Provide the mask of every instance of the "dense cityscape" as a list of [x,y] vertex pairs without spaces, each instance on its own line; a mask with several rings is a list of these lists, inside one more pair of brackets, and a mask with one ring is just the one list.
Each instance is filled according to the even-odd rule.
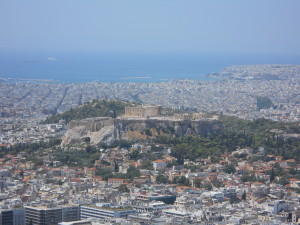
[[100,1],[68,0],[0,0],[0,225],[185,225],[189,224],[212,225],[300,225],[300,57],[299,0],[252,1],[170,0],[157,1],[133,0]]
[[[99,82],[83,83],[64,83],[44,81],[23,81],[12,79],[2,79],[0,91],[1,129],[0,137],[1,157],[0,181],[1,191],[1,224],[36,225],[109,224],[298,224],[300,220],[300,163],[298,156],[285,151],[298,151],[300,104],[299,98],[300,78],[299,67],[291,65],[261,65],[263,66],[230,67],[218,74],[213,74],[220,80],[210,81],[175,80],[158,83],[103,83]],[[114,134],[116,128],[93,128],[85,133],[79,132],[80,143],[70,145],[60,144],[61,140],[73,134],[68,121],[61,119],[56,123],[44,123],[45,119],[53,115],[79,109],[88,104],[98,108],[96,98],[103,102],[119,101],[123,104],[134,102],[142,106],[125,108],[125,116],[118,117],[118,122],[122,121],[126,140],[120,140],[116,143],[91,143],[90,137],[101,137],[110,129]],[[259,130],[250,143],[245,130],[236,136],[219,125],[217,133],[211,133],[213,129],[205,128],[208,133],[203,132],[200,128],[187,128],[185,133],[178,136],[178,124],[172,127],[171,123],[189,124],[185,121],[193,120],[193,124],[202,124],[201,121],[219,121],[206,123],[214,125],[224,123],[220,118],[233,116],[254,123],[260,119],[272,127],[261,131],[269,135],[259,141],[253,140],[260,135]],[[146,105],[158,105],[178,113],[172,116],[160,115],[160,107]],[[146,126],[150,122],[160,121],[161,130]],[[85,120],[74,123],[82,129]],[[116,120],[105,116],[107,121],[113,121],[116,127]],[[192,150],[193,142],[201,149]],[[127,120],[134,124],[126,129]],[[287,131],[282,131],[277,127],[288,127]],[[287,79],[282,79],[282,73],[287,74]],[[147,113],[148,108],[156,111]],[[201,137],[194,137],[197,131]],[[233,145],[234,140],[239,141]],[[115,117],[113,111],[111,117]]]
[[[246,81],[236,81],[235,78],[228,81],[214,81],[206,82],[186,80],[179,80],[157,83],[102,83],[98,82],[86,83],[58,83],[14,82],[1,82],[0,96],[1,104],[0,108],[2,117],[1,122],[1,137],[0,141],[2,144],[13,143],[16,138],[19,141],[25,138],[28,132],[32,133],[31,137],[38,136],[41,138],[51,134],[45,126],[38,126],[38,122],[41,121],[51,114],[64,112],[83,103],[96,99],[121,100],[146,104],[153,104],[175,109],[187,109],[196,111],[215,112],[236,116],[243,119],[251,120],[259,118],[264,118],[276,121],[294,122],[299,120],[300,114],[299,106],[300,102],[299,87],[300,89],[300,71],[299,66],[288,65],[280,66],[281,70],[271,70],[272,65],[253,66],[255,73],[252,70],[251,78]],[[266,68],[270,68],[269,73],[273,76],[284,73],[287,74],[287,79],[267,80],[263,78],[253,80],[253,74],[259,75],[266,74]],[[272,107],[258,107],[257,102],[257,97],[266,97],[270,99],[272,103]],[[245,71],[244,80],[248,71],[242,67],[235,73],[240,74],[240,70]],[[229,67],[221,74],[228,74],[228,70],[232,72]],[[24,129],[30,130],[25,133]],[[34,131],[39,129],[39,133]],[[44,135],[39,136],[40,132]]]

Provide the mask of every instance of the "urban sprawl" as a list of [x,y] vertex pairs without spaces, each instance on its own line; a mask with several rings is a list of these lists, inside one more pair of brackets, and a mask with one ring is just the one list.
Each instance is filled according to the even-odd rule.
[[[300,180],[296,178],[274,177],[274,170],[295,175],[300,168],[300,161],[276,155],[267,155],[264,146],[255,149],[248,147],[239,148],[220,156],[219,160],[210,157],[193,159],[181,159],[184,163],[176,163],[179,159],[172,155],[173,148],[167,145],[153,144],[146,141],[138,140],[120,146],[91,146],[87,144],[76,146],[49,145],[47,148],[39,147],[34,158],[27,158],[28,151],[19,151],[13,154],[8,151],[0,157],[0,224],[7,225],[65,225],[78,224],[85,225],[108,224],[300,224]],[[68,123],[62,120],[55,124],[46,124],[40,123],[51,115],[65,112],[82,104],[97,99],[129,101],[149,105],[157,105],[175,110],[187,110],[193,112],[212,112],[222,115],[234,116],[247,120],[253,120],[261,118],[283,122],[299,122],[300,114],[300,66],[288,65],[255,65],[251,66],[234,66],[227,68],[219,74],[211,74],[219,80],[211,81],[174,80],[157,83],[137,83],[131,82],[109,83],[94,82],[86,83],[64,83],[33,80],[21,81],[16,79],[2,78],[0,84],[0,149],[12,149],[16,146],[44,143],[62,138],[68,132]],[[91,154],[92,150],[97,157],[90,166],[79,166],[65,158],[59,161],[55,155],[58,151],[77,154]],[[259,108],[257,103],[259,96],[269,99],[273,105]],[[121,174],[120,178],[105,178],[103,171],[112,174]],[[249,158],[268,158],[250,163]],[[152,156],[147,160],[138,157],[144,154]]]

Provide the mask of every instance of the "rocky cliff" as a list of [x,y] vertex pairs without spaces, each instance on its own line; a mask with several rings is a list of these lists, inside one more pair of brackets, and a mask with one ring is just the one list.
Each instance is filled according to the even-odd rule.
[[109,144],[117,140],[123,139],[130,140],[143,140],[155,138],[155,136],[169,134],[179,137],[187,135],[195,135],[206,136],[210,133],[215,133],[220,131],[222,127],[221,123],[216,120],[180,120],[172,118],[152,118],[148,119],[132,118],[119,118],[115,119],[106,117],[100,117],[96,118],[93,118],[77,121],[70,122],[68,131],[65,135],[62,141],[62,146],[81,144],[89,140],[92,145],[102,142]]

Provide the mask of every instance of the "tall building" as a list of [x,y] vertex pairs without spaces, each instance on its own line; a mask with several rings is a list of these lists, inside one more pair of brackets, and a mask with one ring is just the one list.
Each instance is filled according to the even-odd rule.
[[25,225],[25,212],[24,208],[18,208],[16,209],[0,210],[0,225]]
[[80,216],[80,210],[79,206],[70,206],[62,208],[62,222],[74,221],[79,220]]
[[14,225],[13,220],[13,210],[3,210],[5,211],[1,211],[1,217],[0,224],[3,225]]
[[14,209],[14,225],[25,225],[25,209],[23,208],[16,208],[18,209]]
[[79,220],[79,206],[74,206],[66,205],[68,206],[54,207],[50,208],[41,206],[42,207],[37,207],[25,206],[26,224],[27,225],[56,225],[61,222],[75,221]]

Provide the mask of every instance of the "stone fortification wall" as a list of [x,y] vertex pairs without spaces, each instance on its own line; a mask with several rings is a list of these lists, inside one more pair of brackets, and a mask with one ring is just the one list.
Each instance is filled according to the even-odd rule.
[[219,118],[217,114],[211,113],[201,112],[197,112],[199,113],[189,113],[179,114],[175,114],[174,117],[175,119],[184,120],[205,120],[209,119],[218,120],[218,118]]
[[159,116],[161,113],[161,106],[152,106],[148,105],[150,106],[145,106],[129,107],[125,107],[125,117],[150,117]]
[[190,135],[206,136],[211,133],[219,132],[222,128],[220,121],[214,120],[185,120],[163,119],[122,118],[114,119],[106,117],[108,118],[101,118],[89,119],[78,121],[72,121],[67,132],[62,141],[62,146],[80,144],[84,143],[84,140],[89,140],[92,145],[102,142],[109,144],[117,140],[125,139],[130,140],[145,139],[154,138],[158,135],[170,134],[179,137]]
[[98,117],[94,118],[90,118],[82,120],[77,120],[71,121],[69,125],[69,129],[74,129],[72,128],[83,126],[88,130],[92,132],[95,132],[100,130],[104,127],[110,126],[114,124],[114,119],[113,119],[109,117]]

